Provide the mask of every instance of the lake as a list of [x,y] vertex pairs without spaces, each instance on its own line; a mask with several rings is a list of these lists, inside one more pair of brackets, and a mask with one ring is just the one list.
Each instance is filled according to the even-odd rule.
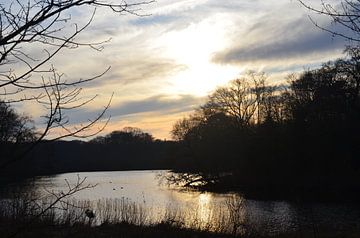
[[85,200],[96,205],[96,201],[107,201],[116,200],[136,204],[147,210],[147,221],[151,223],[171,213],[181,214],[185,226],[191,227],[196,222],[198,228],[205,227],[212,223],[221,223],[225,217],[229,216],[227,209],[229,200],[235,196],[242,200],[241,209],[241,218],[246,225],[260,232],[273,234],[278,233],[296,231],[323,230],[333,233],[340,233],[344,231],[360,229],[360,208],[358,204],[352,203],[296,203],[285,201],[265,201],[246,199],[235,193],[216,193],[192,191],[182,189],[161,184],[158,175],[168,171],[161,170],[157,171],[124,171],[67,173],[44,177],[38,177],[33,180],[33,186],[41,193],[67,191],[69,185],[76,184],[78,177],[82,179],[86,178],[85,184],[95,185],[94,187],[77,192],[71,198],[78,200]]

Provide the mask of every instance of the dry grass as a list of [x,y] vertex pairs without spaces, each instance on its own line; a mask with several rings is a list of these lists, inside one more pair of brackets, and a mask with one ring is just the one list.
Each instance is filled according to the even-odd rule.
[[[26,229],[40,225],[49,226],[67,227],[78,226],[98,226],[122,224],[128,224],[142,227],[146,226],[151,227],[159,226],[210,232],[222,234],[230,233],[235,234],[239,226],[239,221],[235,219],[241,216],[236,214],[242,209],[233,206],[236,202],[236,198],[232,198],[223,206],[216,210],[208,210],[204,213],[203,208],[188,209],[187,210],[170,207],[162,211],[147,208],[144,204],[139,204],[125,198],[113,199],[103,199],[95,201],[68,199],[54,204],[53,198],[43,198],[39,199],[37,196],[23,195],[20,197],[0,201],[0,227],[7,227],[11,224],[15,224],[14,229]],[[94,218],[90,218],[84,213],[88,208],[95,214]]]
[[[114,199],[104,199],[92,201],[65,200],[49,208],[53,201],[47,198],[35,199],[31,196],[22,196],[21,198],[4,200],[0,200],[0,237],[76,237],[175,237],[248,237],[270,237],[266,234],[255,232],[254,228],[246,226],[246,215],[243,208],[244,204],[240,197],[234,196],[227,199],[225,203],[216,210],[212,210],[204,216],[201,207],[189,210],[169,208],[162,211],[155,211],[146,207],[145,204],[138,204],[124,198]],[[308,237],[315,237],[311,232],[296,233],[271,236],[275,238]],[[350,232],[341,236],[330,234],[316,234],[318,238],[350,237],[348,238],[360,237],[358,233]],[[85,215],[86,208],[94,211],[95,217],[91,219]]]

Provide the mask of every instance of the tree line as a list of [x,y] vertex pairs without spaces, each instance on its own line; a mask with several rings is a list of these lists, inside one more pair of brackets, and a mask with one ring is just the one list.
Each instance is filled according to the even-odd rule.
[[178,121],[174,126],[172,132],[173,137],[179,144],[179,148],[171,154],[176,161],[176,174],[168,174],[167,178],[170,183],[184,184],[188,186],[222,189],[235,189],[257,191],[319,190],[331,191],[360,189],[360,163],[359,158],[360,120],[360,47],[348,47],[344,58],[323,64],[320,68],[290,75],[285,85],[271,85],[266,82],[266,74],[250,72],[246,75],[232,81],[228,85],[219,88],[209,95],[206,103],[198,108],[193,114]]
[[[144,132],[140,128],[128,127],[115,131],[103,136],[98,136],[88,141],[77,140],[67,141],[62,140],[54,141],[48,141],[44,140],[28,153],[24,154],[23,153],[36,139],[36,129],[30,124],[28,124],[28,117],[20,115],[6,104],[2,103],[3,106],[7,105],[10,115],[18,119],[11,121],[5,131],[5,122],[1,128],[0,146],[1,150],[0,164],[2,164],[10,159],[11,163],[2,171],[2,175],[11,181],[15,178],[21,180],[25,178],[41,175],[46,175],[69,172],[92,171],[136,170],[141,169],[167,169],[171,167],[171,163],[167,156],[175,146],[175,142],[169,141],[155,140],[151,134]],[[20,154],[24,157],[16,162],[11,160],[15,158]],[[0,110],[0,118],[13,119],[5,115]]]

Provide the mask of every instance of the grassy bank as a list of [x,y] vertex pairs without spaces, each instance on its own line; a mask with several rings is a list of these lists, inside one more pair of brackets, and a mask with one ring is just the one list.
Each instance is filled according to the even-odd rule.
[[[142,204],[136,203],[124,198],[114,199],[103,199],[95,201],[79,200],[68,198],[58,199],[59,194],[52,194],[52,196],[39,198],[39,194],[29,195],[22,194],[21,196],[0,200],[0,237],[123,237],[190,237],[194,235],[198,237],[229,237],[236,234],[244,233],[245,230],[240,230],[243,224],[243,214],[241,210],[244,201],[238,197],[229,198],[226,204],[228,209],[220,209],[216,212],[210,212],[205,216],[200,208],[190,209],[185,212],[170,207],[162,210],[154,208],[149,208]],[[94,215],[89,215],[89,210]]]
[[315,234],[311,232],[296,232],[287,234],[269,235],[264,234],[262,235],[249,234],[245,235],[235,235],[218,233],[178,227],[168,224],[161,224],[145,226],[140,226],[124,223],[117,224],[105,224],[95,227],[91,227],[83,224],[74,226],[66,225],[52,225],[38,224],[26,230],[19,232],[15,232],[7,227],[8,228],[1,227],[1,237],[35,238],[36,237],[66,238],[70,237],[77,238],[109,238],[113,237],[122,238],[136,238],[140,237],[149,238],[211,238],[219,237],[224,238],[238,237],[247,238],[253,238],[257,237],[262,238],[329,238],[356,238],[360,237],[359,232],[349,232],[341,234],[321,233]]
[[[243,200],[238,196],[229,197],[222,206],[204,216],[199,207],[188,212],[182,212],[169,208],[162,211],[148,209],[142,204],[136,203],[124,198],[118,199],[105,199],[94,201],[82,201],[71,199],[54,200],[54,197],[44,197],[39,200],[39,196],[23,195],[19,197],[0,201],[0,237],[56,237],[84,237],[88,238],[95,237],[185,237],[236,237],[251,238],[255,237],[294,238],[310,237],[319,238],[334,238],[347,237],[351,238],[360,237],[359,227],[354,227],[354,230],[339,233],[320,231],[314,223],[314,229],[299,229],[285,233],[269,233],[267,227],[249,226],[244,208]],[[86,211],[94,212],[94,216],[89,216]]]
[[[182,238],[193,237],[232,237],[231,235],[221,234],[175,227],[167,224],[161,224],[149,226],[140,226],[123,223],[119,224],[108,224],[94,227],[90,227],[85,225],[71,226],[48,226],[32,227],[31,229],[17,233],[16,237],[47,237],[62,238],[68,237],[81,238],[98,237],[102,238],[117,237],[176,237]],[[11,235],[4,237],[12,237]]]

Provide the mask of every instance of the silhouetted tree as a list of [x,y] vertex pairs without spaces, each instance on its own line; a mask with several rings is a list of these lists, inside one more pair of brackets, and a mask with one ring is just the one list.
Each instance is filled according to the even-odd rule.
[[[210,94],[208,102],[197,109],[195,113],[186,118],[179,120],[174,126],[172,132],[173,138],[179,141],[181,145],[177,154],[180,158],[178,162],[178,171],[185,170],[195,172],[195,176],[189,175],[183,176],[179,175],[167,177],[173,181],[177,179],[186,180],[181,182],[188,185],[197,184],[200,180],[202,185],[209,186],[218,181],[221,173],[232,171],[237,168],[241,157],[245,157],[248,151],[243,150],[249,142],[245,140],[253,136],[257,126],[259,126],[261,122],[265,121],[266,113],[270,116],[275,118],[275,110],[269,107],[274,107],[275,99],[268,99],[274,96],[276,87],[268,87],[265,82],[266,76],[262,73],[255,73],[251,72],[242,78],[232,81],[227,85],[217,89],[214,93]],[[196,179],[196,183],[190,179]]]
[[192,115],[177,122],[172,132],[174,137],[180,142],[178,147],[176,173],[164,176],[172,183],[193,186],[197,185],[207,187],[249,190],[281,192],[295,190],[300,192],[304,190],[338,191],[355,190],[360,187],[358,173],[360,166],[357,157],[359,152],[360,126],[358,122],[360,118],[359,72],[358,48],[346,48],[347,56],[333,62],[329,62],[317,69],[306,71],[298,75],[289,75],[288,85],[276,86],[269,86],[262,80],[257,81],[235,80],[228,85],[217,90],[209,96],[209,101],[202,106]]
[[[72,50],[81,47],[88,47],[98,51],[102,50],[104,42],[83,42],[77,38],[92,22],[96,8],[107,8],[116,13],[128,13],[138,15],[139,7],[150,2],[141,2],[127,3],[123,1],[115,2],[92,0],[71,0],[67,1],[59,0],[28,0],[26,1],[9,1],[0,3],[0,96],[5,103],[10,104],[22,102],[36,103],[47,111],[42,116],[45,120],[43,130],[38,133],[37,141],[33,145],[37,144],[46,137],[52,140],[60,139],[66,137],[73,137],[82,138],[94,135],[101,131],[108,122],[104,121],[100,126],[95,127],[104,115],[110,104],[111,100],[94,118],[79,126],[71,126],[68,112],[77,108],[82,107],[95,99],[97,95],[89,97],[81,97],[82,85],[87,82],[97,79],[109,70],[108,68],[92,77],[69,80],[65,78],[64,74],[58,72],[51,62],[64,49]],[[87,11],[93,9],[90,13],[88,21],[81,26],[72,22],[70,10],[81,9]],[[0,164],[1,168],[6,167],[8,163]]]
[[196,136],[195,130],[201,123],[204,119],[204,117],[202,114],[202,110],[198,110],[198,111],[191,115],[187,118],[184,118],[179,120],[175,123],[171,132],[172,136],[172,138],[178,141],[185,141],[192,138],[194,136]]
[[114,131],[103,137],[104,136],[99,136],[95,138],[90,141],[91,143],[104,144],[119,144],[123,145],[130,144],[134,144],[149,143],[154,142],[154,139],[152,135],[148,133],[142,131],[141,129],[133,127],[126,127],[121,130],[117,131]]
[[349,60],[344,59],[324,64],[321,68],[303,73],[300,77],[290,82],[290,90],[288,105],[289,109],[294,120],[306,123],[317,122],[341,122],[348,119],[350,111],[357,110],[358,105],[359,89],[357,61],[354,66],[354,59]]
[[267,86],[265,89],[263,98],[262,103],[260,106],[259,110],[261,113],[258,118],[260,118],[260,123],[262,123],[275,122],[280,123],[287,119],[286,118],[285,103],[282,92],[282,89],[275,86]]
[[191,138],[196,138],[200,139],[204,138],[203,134],[211,128],[215,128],[223,131],[231,127],[234,129],[247,129],[265,120],[266,117],[273,116],[275,110],[275,95],[276,87],[268,87],[265,82],[266,77],[264,73],[259,73],[249,72],[246,76],[232,81],[227,85],[219,88],[209,95],[208,101],[203,105],[193,114],[187,118],[184,118],[175,123],[172,132],[174,140],[187,140]]
[[0,143],[14,143],[31,142],[36,140],[36,135],[34,127],[32,125],[33,123],[30,118],[26,116],[22,116],[16,113],[14,109],[10,107],[10,105],[0,100]]
[[239,127],[245,127],[260,121],[261,113],[261,107],[263,103],[266,90],[265,83],[266,76],[263,73],[257,74],[253,72],[249,72],[245,77],[231,81],[228,86],[218,88],[216,91],[209,96],[209,100],[206,105],[207,109],[209,109],[222,112],[234,118]]

